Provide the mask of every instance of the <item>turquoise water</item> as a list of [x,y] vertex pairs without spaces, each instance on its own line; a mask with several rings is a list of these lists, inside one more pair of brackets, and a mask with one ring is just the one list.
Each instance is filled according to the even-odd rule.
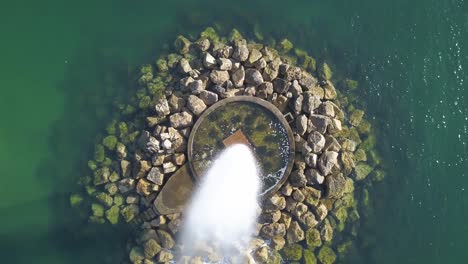
[[363,227],[363,234],[356,243],[360,245],[370,241],[371,247],[363,247],[355,263],[464,263],[468,258],[466,247],[468,240],[468,197],[467,158],[468,94],[465,90],[468,64],[468,3],[462,0],[376,1],[280,1],[167,1],[92,1],[66,2],[57,0],[33,1],[24,0],[0,4],[0,180],[0,258],[2,263],[114,263],[122,253],[127,233],[124,227],[113,229],[89,227],[83,231],[79,217],[68,208],[68,195],[75,189],[93,142],[112,113],[112,102],[133,92],[131,77],[136,65],[151,62],[178,33],[196,32],[213,23],[250,31],[256,24],[266,36],[286,37],[318,58],[326,59],[343,74],[360,80],[362,95],[379,134],[381,153],[389,165],[388,178],[373,189],[372,198],[376,207],[374,221]]

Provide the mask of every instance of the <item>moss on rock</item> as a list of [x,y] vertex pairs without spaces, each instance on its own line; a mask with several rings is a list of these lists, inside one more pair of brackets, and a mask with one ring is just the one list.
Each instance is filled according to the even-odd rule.
[[99,162],[103,162],[105,158],[105,150],[103,145],[99,144],[98,143],[95,147],[94,156],[95,161]]
[[331,69],[328,64],[324,62],[325,63],[322,63],[319,69],[318,74],[320,79],[325,80],[330,80],[332,77],[333,73]]
[[119,211],[120,211],[118,206],[116,205],[115,205],[111,207],[111,208],[107,210],[105,214],[107,219],[110,223],[114,225],[118,223],[119,217]]
[[79,194],[72,194],[70,197],[70,204],[72,207],[76,207],[80,205],[82,203],[83,199],[83,197]]
[[284,53],[288,53],[293,47],[293,43],[287,39],[286,38],[282,40],[281,40],[279,44],[279,50]]
[[104,146],[108,148],[110,150],[114,150],[117,143],[117,137],[113,135],[108,135],[110,136],[105,137],[102,142]]
[[94,216],[99,217],[103,217],[104,215],[104,207],[101,205],[96,203],[92,203],[91,208],[93,217]]
[[373,169],[374,168],[363,162],[361,162],[357,164],[354,169],[355,169],[355,176],[357,181],[359,181],[364,180],[372,171]]
[[336,255],[334,251],[329,247],[327,246],[323,246],[320,250],[318,254],[318,258],[321,264],[331,264],[335,262],[336,260]]
[[305,249],[303,252],[304,264],[315,264],[317,263],[317,259],[313,251],[309,249]]
[[286,259],[292,261],[299,261],[302,257],[303,249],[301,245],[297,244],[289,244],[291,245],[286,245],[283,249],[283,254]]
[[314,228],[312,228],[307,230],[305,235],[306,239],[306,243],[309,248],[313,248],[321,246],[322,243],[321,238],[320,232],[316,229]]
[[112,206],[113,202],[113,198],[108,194],[103,192],[100,192],[95,195],[95,198],[104,205],[108,207]]

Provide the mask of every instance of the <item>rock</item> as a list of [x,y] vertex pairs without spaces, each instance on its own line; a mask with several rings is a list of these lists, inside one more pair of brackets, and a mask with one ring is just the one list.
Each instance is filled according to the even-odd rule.
[[218,56],[222,58],[230,58],[232,56],[233,52],[233,47],[231,46],[226,46],[222,47],[222,48],[218,50]]
[[187,74],[191,72],[192,71],[192,67],[190,65],[188,60],[184,58],[182,58],[179,63],[179,65],[181,72]]
[[218,100],[218,96],[216,93],[209,91],[204,90],[200,92],[200,99],[207,105],[211,105],[217,102]]
[[330,264],[335,263],[336,259],[336,255],[333,250],[329,247],[327,246],[323,246],[320,250],[317,257],[322,264]]
[[145,257],[149,259],[153,258],[160,252],[162,248],[161,247],[156,240],[152,239],[150,239],[144,243],[144,253]]
[[120,211],[118,206],[116,205],[113,206],[105,212],[106,219],[112,224],[114,225],[118,223],[119,217],[119,213]]
[[140,148],[146,152],[153,154],[158,152],[160,148],[160,144],[158,140],[156,138],[152,137],[150,133],[147,131],[143,131],[138,139],[137,143]]
[[304,158],[306,165],[312,168],[316,168],[317,164],[317,154],[313,153],[309,152],[311,153],[307,153]]
[[293,80],[292,83],[289,88],[289,91],[291,91],[293,96],[296,97],[300,96],[303,92],[303,90],[301,86],[299,84],[297,80]]
[[308,120],[306,116],[304,115],[299,115],[296,120],[296,129],[298,134],[300,135],[304,135],[306,133],[308,124]]
[[268,62],[272,61],[273,60],[278,57],[278,52],[274,49],[270,47],[266,46],[265,45],[261,51],[263,55],[263,58]]
[[304,202],[310,206],[317,206],[321,197],[321,191],[312,187],[308,186],[304,188],[303,187],[302,191],[305,196],[305,198]]
[[267,213],[264,213],[260,215],[259,220],[260,223],[272,223],[276,222],[280,219],[281,215],[281,211],[279,210],[271,212]]
[[253,96],[257,95],[256,94],[256,90],[255,86],[251,86],[247,87],[244,91],[244,95]]
[[[262,98],[266,99],[269,95],[273,94],[274,90],[273,89],[273,84],[270,82],[264,82],[258,86],[258,91],[257,95]],[[260,93],[263,93],[263,96],[260,96]]]
[[158,262],[161,263],[168,263],[174,258],[173,254],[169,251],[165,249],[161,250],[157,258]]
[[315,248],[321,246],[322,244],[320,232],[316,229],[315,228],[311,228],[307,230],[305,234],[306,242],[309,248]]
[[292,221],[290,226],[287,231],[286,238],[288,244],[293,244],[301,241],[305,239],[304,231],[303,231],[297,221]]
[[327,82],[323,87],[324,93],[324,99],[331,100],[335,99],[337,97],[337,93],[335,88],[331,82]]
[[139,213],[139,207],[136,205],[132,204],[125,207],[121,210],[121,214],[127,223],[134,219]]
[[264,69],[267,65],[267,61],[266,63],[265,59],[261,58],[254,63],[254,67],[258,70]]
[[339,152],[341,149],[342,148],[338,141],[337,141],[335,137],[328,135],[326,135],[325,139],[326,143],[325,144],[324,151],[332,151]]
[[261,229],[260,234],[263,238],[268,239],[270,239],[277,236],[284,237],[286,234],[286,229],[285,225],[281,223],[275,222],[275,223],[264,225]]
[[340,145],[341,145],[342,150],[346,151],[353,152],[356,150],[356,145],[357,145],[355,141],[348,139],[346,139],[346,138],[342,140]]
[[335,115],[334,107],[332,103],[328,101],[326,101],[321,104],[318,109],[319,114],[331,117],[333,118]]
[[355,166],[354,171],[355,177],[357,181],[361,181],[363,180],[372,172],[373,168],[367,164],[362,162],[360,162]]
[[325,219],[328,213],[328,209],[327,208],[324,204],[320,203],[315,209],[314,212],[318,220],[321,221]]
[[331,120],[331,124],[328,127],[328,132],[332,134],[337,133],[341,131],[342,131],[342,126],[341,121],[335,118]]
[[164,174],[168,174],[173,172],[176,171],[177,167],[171,162],[165,162],[167,163],[163,163],[163,170]]
[[291,212],[294,210],[297,205],[297,202],[291,197],[287,197],[286,200],[286,208],[285,206],[286,211]]
[[308,207],[304,204],[300,202],[298,202],[296,206],[291,213],[292,213],[293,217],[294,216],[298,219],[308,211]]
[[351,114],[349,118],[349,120],[350,124],[357,127],[358,126],[359,126],[361,122],[364,115],[364,111],[360,110],[354,110]]
[[245,79],[246,83],[257,86],[263,83],[263,78],[261,74],[258,70],[249,68],[245,72]]
[[206,68],[211,69],[212,69],[216,66],[217,66],[216,60],[211,54],[207,52],[203,57],[203,64]]
[[317,260],[315,256],[313,251],[309,249],[304,249],[303,253],[304,263],[305,264],[317,264]]
[[150,181],[158,185],[162,185],[163,183],[164,178],[164,174],[162,173],[160,168],[158,167],[153,167],[149,172],[146,178]]
[[206,86],[206,83],[204,81],[200,80],[194,80],[193,82],[188,85],[188,88],[192,94],[200,94],[201,91],[205,90]]
[[310,120],[312,125],[315,129],[317,131],[322,134],[325,134],[327,130],[328,125],[330,124],[330,120],[327,116],[319,115],[312,114],[311,116],[310,114]]
[[296,115],[299,115],[301,113],[303,105],[303,97],[304,96],[300,95],[295,99],[291,101],[293,102],[292,109]]
[[309,93],[305,93],[304,96],[303,106],[302,108],[305,113],[309,115],[309,116],[314,114],[315,109],[316,109],[321,105],[321,101],[319,97],[311,94]]
[[198,116],[207,108],[206,104],[201,99],[194,95],[190,95],[187,100],[187,106],[189,110],[193,113]]
[[293,199],[297,201],[298,202],[303,202],[305,198],[304,194],[298,189],[297,189],[293,191],[292,194]]
[[336,172],[339,171],[340,166],[338,162],[338,153],[334,151],[325,151],[320,157],[318,162],[318,166],[323,175],[326,176],[332,173],[332,172]]
[[135,179],[144,178],[151,168],[151,164],[149,161],[143,160],[141,160],[136,162],[134,167],[133,170],[133,175]]
[[290,51],[293,47],[293,45],[289,40],[285,38],[286,39],[282,39],[279,44],[280,50],[281,51],[284,53],[286,53]]
[[155,110],[158,115],[161,116],[165,116],[170,114],[170,110],[168,102],[166,99],[167,98],[163,98],[159,100],[158,100],[155,106]]
[[245,40],[243,41],[236,41],[234,51],[232,55],[233,58],[238,61],[242,62],[247,60],[249,56],[249,51],[246,44],[245,45]]
[[135,187],[135,181],[134,179],[126,178],[121,180],[117,183],[119,190],[121,193],[125,193],[131,190]]
[[186,158],[185,154],[181,153],[178,153],[173,156],[173,161],[176,165],[181,166],[186,163]]
[[320,98],[320,99],[324,99],[324,97],[325,93],[323,88],[318,85],[313,86],[310,90],[310,92],[311,94],[316,96]]
[[317,86],[318,84],[318,83],[317,79],[310,74],[306,72],[302,72],[301,78],[299,79],[299,83],[304,89],[308,91],[312,91],[313,87]]
[[269,255],[268,247],[266,246],[262,247],[261,247],[255,251],[254,256],[255,259],[260,263],[267,263]]
[[113,203],[113,198],[109,194],[102,192],[100,192],[95,195],[96,200],[97,200],[107,207],[111,207]]
[[282,186],[281,190],[280,190],[283,195],[287,196],[291,196],[293,191],[293,189],[291,185],[287,182]]
[[178,129],[187,127],[192,125],[193,123],[193,116],[189,113],[185,111],[184,112],[172,114],[169,119],[170,121],[170,125],[174,128]]
[[303,251],[303,247],[301,245],[297,244],[289,244],[291,245],[286,245],[283,249],[283,254],[286,259],[287,260],[291,262],[292,261],[297,261],[301,260]]
[[333,174],[326,177],[325,178],[325,183],[326,197],[329,198],[339,198],[343,195],[346,185],[346,180],[341,173],[337,173],[339,174]]
[[298,67],[292,66],[294,67],[290,67],[286,70],[285,77],[285,78],[287,81],[300,80],[302,75],[302,71],[300,67]]
[[174,45],[176,49],[179,53],[184,54],[188,53],[190,48],[191,43],[188,39],[183,36],[179,35],[176,39],[174,43]]
[[318,223],[318,222],[315,217],[313,213],[311,212],[307,212],[298,218],[298,219],[301,224],[307,228],[311,228],[316,226]]
[[244,83],[245,75],[244,67],[242,65],[241,67],[233,72],[231,77],[232,79],[232,81],[235,87],[242,87]]
[[109,168],[105,167],[99,169],[94,172],[94,177],[93,184],[96,185],[101,185],[106,183],[109,182],[110,172]]
[[286,242],[284,238],[280,236],[276,236],[272,238],[270,246],[271,246],[271,248],[277,251],[282,250],[285,245]]
[[207,51],[210,47],[210,43],[209,39],[205,38],[200,39],[197,43],[196,43],[198,47],[201,51]]
[[266,200],[264,206],[264,211],[267,212],[271,212],[279,210],[283,210],[285,208],[286,204],[285,198],[276,194]]
[[162,247],[166,249],[170,249],[174,247],[175,246],[175,242],[171,235],[167,232],[163,230],[157,230],[158,237],[160,242],[161,242]]
[[321,80],[330,80],[332,78],[332,74],[333,74],[330,68],[327,63],[323,62],[325,63],[321,64],[318,70],[318,75]]
[[320,133],[316,131],[310,133],[307,139],[307,141],[311,147],[312,148],[312,152],[317,153],[319,153],[325,146],[326,141],[324,136]]
[[109,135],[104,138],[102,143],[106,148],[110,150],[114,150],[116,146],[117,142],[117,137],[113,135]]
[[219,69],[222,70],[228,71],[232,69],[232,61],[230,59],[224,58],[220,58],[218,59]]
[[248,58],[248,62],[251,64],[253,64],[257,61],[262,57],[262,53],[258,50],[254,48],[254,49],[251,50]]
[[304,174],[304,171],[302,170],[296,170],[292,171],[289,177],[289,180],[292,186],[297,187],[302,187],[306,186],[307,180]]
[[289,87],[289,85],[287,81],[283,79],[277,78],[273,80],[273,85],[275,92],[280,93],[286,93],[288,91]]
[[139,195],[148,196],[150,193],[151,195],[152,185],[149,181],[148,181],[145,179],[140,179],[137,184],[136,189],[137,193],[141,194]]
[[140,247],[134,247],[130,250],[129,257],[130,261],[133,263],[137,264],[142,263],[145,257],[143,251]]
[[227,81],[231,78],[230,77],[228,71],[217,70],[213,70],[210,74],[210,78],[213,83],[218,85],[222,85]]
[[311,168],[306,170],[305,173],[306,178],[309,184],[314,185],[321,184],[324,182],[325,178],[323,175],[321,175],[319,171]]
[[287,229],[290,225],[292,220],[292,216],[288,213],[284,212],[282,212],[281,215],[279,222],[279,223],[283,223]]
[[120,163],[121,176],[124,177],[129,177],[131,172],[131,166],[130,162],[126,160],[122,160]]

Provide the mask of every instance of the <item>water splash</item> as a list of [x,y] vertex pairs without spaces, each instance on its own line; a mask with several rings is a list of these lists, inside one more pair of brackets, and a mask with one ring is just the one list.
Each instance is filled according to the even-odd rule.
[[184,249],[182,253],[186,256],[191,255],[201,256],[207,261],[220,263],[239,256],[247,251],[250,240],[254,231],[257,218],[258,200],[261,184],[255,159],[249,148],[244,145],[237,144],[229,147],[221,153],[201,181],[186,212],[181,239]]

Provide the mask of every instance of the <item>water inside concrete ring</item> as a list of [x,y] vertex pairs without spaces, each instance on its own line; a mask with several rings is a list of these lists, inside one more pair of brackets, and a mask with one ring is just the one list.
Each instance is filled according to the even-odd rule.
[[261,195],[271,194],[279,189],[291,171],[294,160],[294,141],[291,129],[283,115],[273,104],[259,98],[244,96],[236,96],[219,101],[203,113],[194,125],[188,141],[188,160],[191,173],[195,180],[204,174],[221,151],[228,146],[234,144],[244,144],[249,146],[257,160],[261,179],[263,184]]

